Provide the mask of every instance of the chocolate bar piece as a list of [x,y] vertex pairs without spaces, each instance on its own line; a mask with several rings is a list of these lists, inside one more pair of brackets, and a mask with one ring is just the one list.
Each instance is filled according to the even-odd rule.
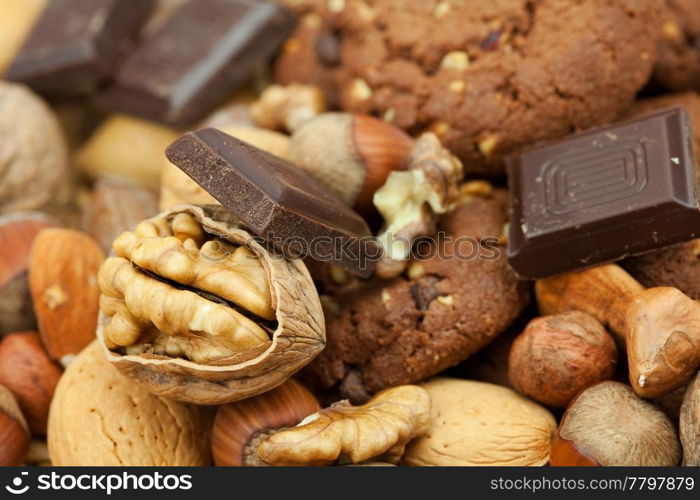
[[5,76],[9,80],[25,83],[38,92],[52,96],[79,95],[95,91],[102,82],[112,74],[123,50],[132,44],[153,8],[154,0],[52,0],[43,12]]
[[194,132],[187,132],[166,150],[167,157],[228,209],[240,218],[254,233],[272,243],[290,257],[310,257],[317,260],[331,262],[363,277],[370,275],[381,252],[364,219],[329,193],[326,188],[297,166],[215,129],[210,128]]
[[698,168],[693,148],[693,137],[690,119],[680,107],[673,107],[628,122],[584,132],[570,137],[560,142],[531,150],[508,162],[510,189],[511,219],[508,243],[508,255],[511,266],[521,277],[534,279],[614,260],[692,239],[700,236],[700,211],[698,205]]
[[189,2],[178,10],[131,54],[118,71],[114,84],[101,97],[100,102],[109,109],[163,122],[178,127],[186,127],[200,120],[249,78],[258,64],[266,62],[293,30],[295,23],[294,14],[281,6],[259,0],[198,0]]

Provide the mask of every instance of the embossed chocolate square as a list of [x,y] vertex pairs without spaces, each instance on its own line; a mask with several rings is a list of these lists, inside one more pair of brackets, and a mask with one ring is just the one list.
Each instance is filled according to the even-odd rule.
[[559,142],[538,147],[508,160],[511,218],[508,242],[508,256],[511,267],[523,278],[535,279],[615,260],[700,237],[700,210],[698,204],[698,166],[694,151],[690,118],[680,107],[672,107],[626,122],[587,131],[569,137]]

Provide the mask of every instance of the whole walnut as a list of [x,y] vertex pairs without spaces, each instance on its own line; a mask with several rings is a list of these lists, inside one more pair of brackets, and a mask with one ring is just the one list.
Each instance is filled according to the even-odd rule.
[[62,131],[56,117],[43,100],[24,86],[0,81],[0,214],[13,211],[45,209],[65,197],[68,175],[68,148]]
[[551,407],[564,407],[580,392],[592,385],[612,378],[617,360],[617,350],[614,340],[593,316],[579,311],[572,311],[564,313],[536,318],[529,323],[525,329],[515,340],[511,348],[508,362],[510,383],[520,392]]

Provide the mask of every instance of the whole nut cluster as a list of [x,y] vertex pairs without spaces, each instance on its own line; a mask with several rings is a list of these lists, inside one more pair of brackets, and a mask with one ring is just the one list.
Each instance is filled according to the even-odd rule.
[[[502,156],[530,136],[550,137],[557,128],[506,134],[471,121],[426,120],[428,115],[450,116],[481,93],[473,67],[519,56],[523,27],[504,32],[498,18],[488,22],[477,52],[456,46],[416,49],[408,40],[400,51],[422,61],[436,76],[453,75],[443,85],[457,101],[439,102],[425,84],[404,81],[417,72],[407,61],[388,61],[384,69],[361,75],[343,74],[344,42],[316,10],[318,5],[360,33],[375,22],[376,2],[279,0],[301,13],[299,33],[319,34],[311,57],[348,84],[340,103],[325,86],[271,83],[263,70],[220,107],[207,109],[191,129],[214,128],[292,163],[318,181],[319,189],[356,211],[383,250],[372,276],[365,280],[329,263],[292,257],[264,239],[167,158],[163,152],[184,131],[130,115],[104,113],[89,95],[48,101],[24,85],[0,81],[0,465],[17,466],[647,466],[700,466],[700,305],[688,288],[662,280],[666,272],[629,274],[630,262],[602,264],[526,283],[507,264],[508,206],[504,178],[473,178],[493,163],[500,173]],[[0,0],[0,71],[10,63],[45,0]],[[526,90],[526,68],[499,84],[496,102],[483,101],[485,116]],[[684,284],[697,283],[697,240],[683,246]],[[144,33],[156,32],[178,1],[159,4]],[[436,20],[448,16],[455,5],[443,0],[422,8]],[[462,262],[447,262],[457,255],[461,239],[472,241],[476,254]],[[439,243],[426,260],[415,255],[420,245],[434,237]],[[283,48],[283,57],[302,49],[296,33]],[[373,34],[361,58],[373,59],[371,46],[383,46]],[[466,152],[455,138],[471,136]],[[650,253],[636,267],[659,258]]]

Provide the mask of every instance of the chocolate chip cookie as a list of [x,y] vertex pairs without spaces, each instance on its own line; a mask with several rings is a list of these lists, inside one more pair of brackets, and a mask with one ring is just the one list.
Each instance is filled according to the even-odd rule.
[[[695,240],[628,259],[622,262],[623,267],[644,285],[648,287],[661,286],[669,286],[676,287],[695,300],[700,300],[700,239]],[[635,104],[627,114],[632,116],[674,105],[681,105],[689,114],[694,124],[696,151],[700,151],[700,95],[693,93],[685,93],[663,96],[658,98],[642,100]]]
[[508,327],[529,302],[530,284],[518,280],[507,264],[504,247],[496,243],[503,230],[505,219],[505,194],[497,191],[492,199],[475,198],[465,201],[453,212],[443,218],[440,228],[449,238],[442,239],[439,252],[424,260],[413,259],[405,275],[390,281],[372,280],[334,297],[326,297],[327,348],[302,372],[306,381],[320,391],[331,390],[355,402],[366,400],[372,394],[389,386],[416,382],[436,374],[476,352]]
[[468,175],[503,176],[503,157],[534,141],[555,138],[583,128],[611,121],[626,108],[649,78],[655,62],[662,0],[418,0],[280,0],[300,12],[301,20],[295,35],[288,40],[274,71],[280,83],[303,82],[322,86],[329,100],[347,110],[375,114],[411,132],[434,131],[463,162]]
[[675,91],[688,90],[700,90],[700,0],[665,0],[665,6],[664,13],[658,25],[661,31],[661,41],[659,45],[659,60],[654,70],[653,81],[659,86],[667,90]]

